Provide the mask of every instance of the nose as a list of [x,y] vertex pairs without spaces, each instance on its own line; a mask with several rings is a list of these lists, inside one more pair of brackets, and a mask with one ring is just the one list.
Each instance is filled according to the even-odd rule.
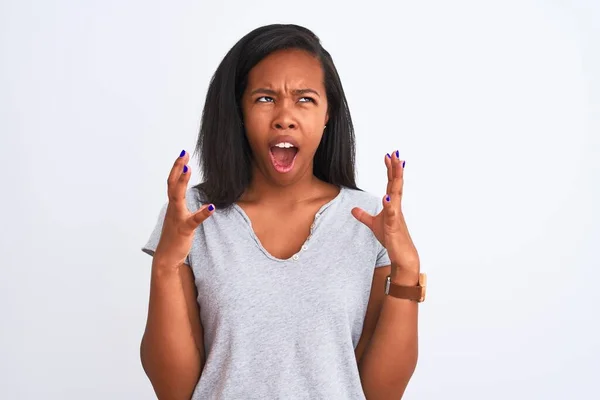
[[276,116],[273,121],[273,128],[277,130],[288,130],[288,129],[292,130],[297,128],[297,123],[293,117],[292,113],[284,107],[281,107],[280,112]]
[[295,129],[296,127],[296,125],[292,122],[286,123],[288,122],[280,122],[282,123],[276,122],[274,125],[275,129],[281,130],[290,129]]

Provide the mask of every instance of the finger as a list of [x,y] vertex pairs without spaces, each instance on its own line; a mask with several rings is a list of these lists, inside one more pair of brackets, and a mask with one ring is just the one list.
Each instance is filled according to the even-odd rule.
[[192,171],[190,165],[184,165],[177,182],[173,189],[174,189],[174,198],[182,204],[186,204],[185,200],[189,182],[191,177]]
[[405,160],[404,160],[399,157],[399,153],[397,150],[397,162],[398,162],[397,166],[397,170],[396,172],[402,177],[403,175],[405,163]]
[[393,180],[392,161],[392,157],[389,153],[385,155],[385,159],[384,159],[387,171],[388,182],[387,183],[386,193],[390,193],[392,181]]
[[404,166],[405,161],[400,158],[399,155],[399,151],[395,151],[395,157],[396,155],[393,165],[394,163],[393,174],[394,178],[401,177],[399,178],[403,178]]
[[361,222],[372,230],[373,228],[374,219],[375,217],[371,215],[362,209],[357,207],[356,207],[351,210],[352,215],[359,221]]
[[392,223],[393,219],[394,218],[396,214],[396,210],[393,203],[391,194],[387,194],[383,197],[382,201],[383,209],[382,211],[385,215],[385,221],[388,223]]
[[175,182],[179,177],[183,169],[183,166],[188,162],[189,158],[189,154],[184,150],[182,150],[179,156],[175,161],[171,170],[168,178],[168,182]]
[[186,221],[184,225],[185,233],[190,234],[203,222],[213,214],[215,210],[214,204],[207,204],[202,206],[199,210],[190,216]]
[[[181,203],[185,203],[185,193],[189,179],[189,168],[186,164],[189,159],[189,155],[184,149],[176,160],[170,172],[167,183],[168,185],[168,196],[170,202]],[[182,181],[182,175],[186,175],[184,181]]]
[[392,197],[392,202],[395,203],[401,199],[403,187],[403,175],[402,160],[400,160],[398,151],[395,151],[392,157],[392,171],[393,177],[390,189],[388,192]]

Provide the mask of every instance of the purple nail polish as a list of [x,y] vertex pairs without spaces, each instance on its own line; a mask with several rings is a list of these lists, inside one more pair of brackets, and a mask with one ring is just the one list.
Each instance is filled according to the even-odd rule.
[[208,206],[208,210],[212,212],[214,210],[214,206],[211,204]]
[[179,157],[183,157],[186,153],[185,150],[182,150]]
[[388,194],[386,197],[386,201],[389,202],[390,200],[390,198]]
[[187,173],[188,171],[188,167],[186,164],[183,169],[183,173]]
[[407,162],[403,161],[402,168],[406,167],[405,166],[405,163]]
[[390,158],[391,158],[391,156],[388,152],[387,154],[387,157]]
[[396,153],[396,157],[399,158],[399,152],[397,149]]

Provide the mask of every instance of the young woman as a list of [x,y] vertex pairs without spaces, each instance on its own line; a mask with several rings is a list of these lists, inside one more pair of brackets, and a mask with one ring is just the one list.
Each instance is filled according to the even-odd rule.
[[163,207],[156,226],[143,250],[153,256],[148,319],[141,346],[141,361],[159,399],[401,399],[417,361],[417,305],[425,296],[418,254],[408,232],[401,209],[404,165],[397,150],[383,156],[389,181],[382,200],[358,189],[355,183],[353,128],[344,92],[331,57],[311,31],[296,25],[269,25],[250,32],[229,51],[217,69],[208,90],[197,146],[203,175],[202,183],[188,190],[191,172],[188,153],[182,150],[168,177],[168,203]]

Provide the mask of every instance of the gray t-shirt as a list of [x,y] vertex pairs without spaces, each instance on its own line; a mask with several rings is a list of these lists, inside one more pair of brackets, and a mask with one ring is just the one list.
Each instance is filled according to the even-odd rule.
[[[203,328],[206,363],[193,395],[192,400],[219,399],[311,399],[365,399],[361,384],[354,352],[361,334],[375,268],[390,264],[387,253],[369,229],[351,215],[352,207],[360,207],[374,215],[382,209],[381,199],[365,192],[342,187],[338,196],[320,208],[315,216],[310,235],[298,253],[286,260],[275,258],[266,251],[258,239],[245,212],[235,204],[229,210],[218,210],[197,229],[188,261],[194,273]],[[161,211],[155,228],[143,251],[152,255],[158,243],[166,209],[166,204]],[[196,211],[203,203],[201,196],[195,189],[188,189],[187,201],[190,211]]]

